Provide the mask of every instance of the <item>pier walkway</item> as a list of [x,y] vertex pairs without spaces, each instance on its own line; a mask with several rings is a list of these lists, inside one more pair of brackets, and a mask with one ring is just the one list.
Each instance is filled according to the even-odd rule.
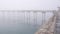
[[56,12],[55,13],[53,16],[48,19],[48,21],[45,21],[45,22],[38,30],[35,34],[60,34],[60,7],[59,10]]
[[60,34],[60,12],[59,12],[56,17],[57,17],[56,20],[55,30],[55,34]]

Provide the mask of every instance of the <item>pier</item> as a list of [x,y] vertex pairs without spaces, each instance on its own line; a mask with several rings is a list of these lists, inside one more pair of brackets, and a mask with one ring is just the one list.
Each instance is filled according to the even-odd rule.
[[45,22],[38,30],[35,34],[60,34],[60,6],[59,8],[58,6],[59,10],[53,13],[55,14],[46,21]]
[[[2,21],[3,21],[2,23],[7,23],[7,24],[17,24],[17,23],[20,24],[20,21],[21,23],[24,23],[24,24],[27,23],[27,24],[33,24],[34,26],[37,26],[37,25],[40,26],[38,29],[34,34],[59,34],[60,33],[60,8],[59,9],[57,12],[56,10],[47,10],[47,11],[41,11],[41,10],[19,10],[17,11],[17,10],[0,10],[0,17],[2,15],[2,17],[3,18]],[[45,17],[47,12],[50,13],[54,14],[51,17],[48,18],[48,20],[45,20]],[[42,19],[41,21],[39,21],[39,18]],[[39,17],[41,13],[42,18],[41,17]],[[42,24],[41,25],[39,23],[41,23],[42,20]],[[8,19],[10,22],[8,23]],[[32,17],[34,17],[32,18]],[[38,15],[39,15],[39,16]],[[22,18],[21,18],[22,17]],[[39,17],[39,18],[38,17]],[[7,18],[7,19],[6,18]],[[14,20],[15,20],[15,21]],[[14,21],[14,22],[13,21]],[[39,22],[38,22],[39,21]]]

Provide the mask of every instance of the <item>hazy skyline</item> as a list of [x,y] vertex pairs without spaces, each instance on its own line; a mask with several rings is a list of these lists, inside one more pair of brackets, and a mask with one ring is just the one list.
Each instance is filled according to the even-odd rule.
[[56,10],[59,5],[60,7],[60,0],[0,0],[0,10],[50,10],[48,9],[52,10]]

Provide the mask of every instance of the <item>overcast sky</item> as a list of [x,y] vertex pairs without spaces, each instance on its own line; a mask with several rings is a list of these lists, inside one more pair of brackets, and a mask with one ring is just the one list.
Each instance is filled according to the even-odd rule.
[[0,10],[50,10],[48,9],[52,10],[57,9],[58,6],[60,6],[60,0],[0,0]]

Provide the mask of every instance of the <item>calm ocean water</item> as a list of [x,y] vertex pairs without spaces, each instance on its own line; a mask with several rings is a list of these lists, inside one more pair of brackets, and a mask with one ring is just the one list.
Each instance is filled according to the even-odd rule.
[[[34,34],[36,31],[37,30],[37,27],[36,26],[33,26],[29,24],[9,24],[7,25],[7,24],[4,25],[3,26],[2,25],[0,26],[0,34]],[[2,27],[1,27],[2,26]]]
[[[0,12],[0,34],[34,34],[38,29],[42,23],[42,18],[44,18],[45,17],[45,20],[47,20],[48,18],[51,17],[52,15],[51,13],[46,13],[46,15],[42,17],[42,15],[40,15],[40,13],[38,13],[39,15],[37,15],[38,17],[37,17],[37,24],[34,24],[36,21],[34,22],[34,20],[33,20],[33,15],[31,15],[31,14],[34,14],[32,13],[30,14],[30,21],[29,20],[27,20],[28,18],[27,17],[29,17],[29,16],[25,16],[25,20],[24,20],[24,13],[20,13],[16,15],[16,14],[13,14],[13,13],[10,14],[9,13],[7,14],[7,12],[5,12],[5,14],[3,16],[1,14],[4,14]],[[17,15],[18,17],[16,18]],[[20,14],[20,15],[19,15]],[[35,19],[36,20],[36,19]],[[25,23],[24,23],[25,22]],[[38,24],[38,25],[37,25]]]

